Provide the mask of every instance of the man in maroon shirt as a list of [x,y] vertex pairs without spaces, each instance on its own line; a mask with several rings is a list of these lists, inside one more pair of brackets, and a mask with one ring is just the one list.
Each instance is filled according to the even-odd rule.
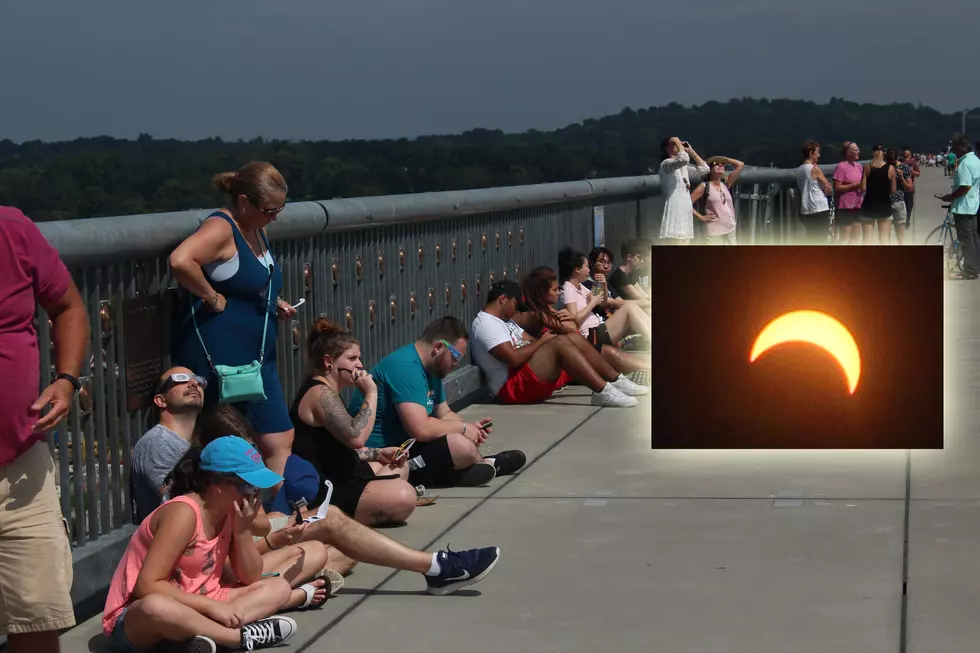
[[[78,380],[90,333],[88,316],[80,295],[59,255],[29,218],[17,209],[0,206],[0,399],[0,633],[7,635],[7,650],[12,653],[59,651],[58,630],[76,625],[70,593],[73,576],[70,539],[57,496],[53,461],[46,443],[45,432],[64,420],[80,384]],[[40,359],[33,319],[39,304],[53,323],[55,378],[39,395]]]

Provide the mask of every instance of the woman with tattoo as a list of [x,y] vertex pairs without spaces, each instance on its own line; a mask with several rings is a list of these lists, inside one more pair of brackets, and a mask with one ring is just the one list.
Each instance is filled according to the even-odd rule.
[[[404,460],[393,460],[398,447],[365,448],[365,444],[373,429],[377,407],[377,387],[361,362],[359,344],[351,333],[321,317],[313,325],[307,340],[307,350],[312,370],[311,375],[300,389],[290,414],[296,431],[293,451],[316,467],[322,479],[329,479],[334,487],[330,503],[358,521],[367,525],[406,521],[415,509],[417,493],[407,481],[408,473]],[[364,399],[352,417],[340,394],[342,389],[356,387]],[[386,468],[389,473],[379,476]]]

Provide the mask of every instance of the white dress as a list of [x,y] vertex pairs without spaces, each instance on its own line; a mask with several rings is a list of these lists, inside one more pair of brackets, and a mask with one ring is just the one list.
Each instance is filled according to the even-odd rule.
[[[675,157],[666,159],[660,164],[659,177],[661,193],[666,199],[660,233],[660,239],[690,239],[694,237],[694,215],[690,192],[691,185],[689,175],[690,156],[685,151],[681,151]],[[709,174],[710,168],[705,164],[701,164],[696,167],[698,175]]]

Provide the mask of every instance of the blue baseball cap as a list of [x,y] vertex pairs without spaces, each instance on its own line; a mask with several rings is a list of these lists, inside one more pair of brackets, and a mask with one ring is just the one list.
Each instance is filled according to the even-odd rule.
[[321,486],[321,480],[315,467],[310,463],[297,455],[292,454],[287,459],[284,471],[284,484],[275,497],[264,505],[266,512],[275,512],[289,514],[293,510],[290,504],[298,501],[302,498],[308,502],[309,507],[313,507]]
[[200,469],[206,471],[236,475],[244,481],[255,487],[262,489],[270,488],[283,481],[283,477],[268,469],[264,464],[261,456],[254,446],[242,438],[235,436],[223,436],[214,440],[203,449],[200,460]]

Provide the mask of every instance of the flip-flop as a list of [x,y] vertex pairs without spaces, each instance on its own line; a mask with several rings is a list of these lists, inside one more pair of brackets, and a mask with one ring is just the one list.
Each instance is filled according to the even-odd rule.
[[434,504],[438,499],[440,495],[437,495],[433,497],[417,497],[417,501],[416,503],[417,507],[426,506]]
[[[306,595],[306,600],[294,609],[301,610],[307,610],[322,607],[332,595],[331,589],[332,585],[327,578],[320,577],[314,579],[309,583],[304,584],[297,588],[304,591]],[[321,602],[316,603],[316,590],[325,590],[326,594]],[[318,581],[324,581],[324,586],[318,587],[314,584]]]
[[330,585],[329,590],[329,596],[332,597],[337,595],[337,591],[343,587],[345,583],[344,576],[332,568],[325,567],[320,570],[316,578],[323,578],[329,581]]

